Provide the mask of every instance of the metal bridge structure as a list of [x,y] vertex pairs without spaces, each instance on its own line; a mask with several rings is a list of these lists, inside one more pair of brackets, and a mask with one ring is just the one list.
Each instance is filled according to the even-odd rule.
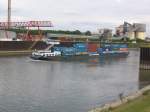
[[5,32],[6,38],[9,38],[8,31],[11,31],[13,29],[18,29],[26,31],[27,32],[25,32],[21,35],[24,40],[28,41],[33,40],[29,37],[31,37],[30,32],[31,32],[31,28],[35,28],[33,29],[37,28],[38,32],[38,33],[37,37],[38,35],[41,41],[42,37],[42,30],[39,29],[42,27],[51,27],[53,26],[51,21],[23,21],[25,22],[21,21],[13,22],[11,19],[11,14],[12,16],[11,12],[12,8],[11,9],[12,0],[7,0],[8,4],[7,15],[8,13],[7,17],[7,21],[5,22],[0,22],[0,30],[4,30]]
[[0,22],[0,29],[7,29],[9,25],[9,28],[15,28],[28,27],[52,27],[53,26],[51,21],[29,21],[25,22]]
[[6,38],[10,38],[9,37],[7,33],[7,31],[11,30],[12,29],[18,29],[22,30],[20,29],[26,30],[22,36],[23,40],[27,41],[31,41],[32,40],[30,35],[31,29],[32,28],[37,28],[38,32],[39,39],[40,41],[43,37],[42,36],[42,30],[39,29],[42,27],[53,27],[52,22],[50,21],[28,21],[26,22],[0,22],[0,29],[5,31]]

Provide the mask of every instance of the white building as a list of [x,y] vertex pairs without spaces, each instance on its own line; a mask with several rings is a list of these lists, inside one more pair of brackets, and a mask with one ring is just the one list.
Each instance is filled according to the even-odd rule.
[[16,39],[17,35],[15,32],[10,31],[0,30],[0,41],[13,41],[11,40]]

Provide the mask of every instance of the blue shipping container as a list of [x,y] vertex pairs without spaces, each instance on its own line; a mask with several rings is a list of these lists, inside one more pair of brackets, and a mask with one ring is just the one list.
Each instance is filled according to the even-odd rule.
[[104,49],[102,48],[98,48],[97,52],[98,50],[98,53],[103,53],[104,51]]
[[71,47],[70,48],[64,47],[62,49],[62,54],[66,56],[69,55],[75,55],[76,51],[75,52],[75,48]]
[[127,44],[112,44],[112,48],[128,48]]
[[75,48],[76,52],[87,52],[87,48]]
[[112,48],[120,48],[120,44],[112,44]]
[[113,46],[110,44],[105,44],[104,43],[103,47],[109,48]]
[[119,46],[121,47],[119,48],[128,48],[127,44],[123,44]]
[[54,51],[60,51],[61,52],[62,51],[62,47],[54,47]]
[[112,51],[112,50],[111,46],[110,48],[103,48],[103,51]]
[[87,52],[87,44],[83,43],[77,43],[73,45],[76,50],[76,52]]
[[87,44],[83,43],[77,43],[73,45],[75,48],[87,48]]

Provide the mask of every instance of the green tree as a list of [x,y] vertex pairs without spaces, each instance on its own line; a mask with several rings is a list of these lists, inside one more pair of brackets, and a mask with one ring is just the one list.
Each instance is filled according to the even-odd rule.
[[86,31],[85,34],[85,35],[90,36],[92,35],[90,31]]
[[73,32],[75,33],[73,34],[81,35],[82,34],[81,31],[77,30]]

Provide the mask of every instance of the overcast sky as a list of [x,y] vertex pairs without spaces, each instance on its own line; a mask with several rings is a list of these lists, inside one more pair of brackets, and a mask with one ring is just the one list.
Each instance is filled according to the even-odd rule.
[[[26,21],[35,20],[51,20],[53,23],[55,27],[51,29],[59,29],[72,30],[79,29],[83,31],[88,30],[96,31],[97,29],[102,28],[114,28],[118,25],[121,24],[125,21],[132,22],[130,23],[137,22],[146,23],[148,27],[150,23],[150,0],[12,0],[12,20],[15,21],[21,21],[28,20]],[[6,19],[7,12],[7,0],[0,0],[0,20],[3,21]]]

